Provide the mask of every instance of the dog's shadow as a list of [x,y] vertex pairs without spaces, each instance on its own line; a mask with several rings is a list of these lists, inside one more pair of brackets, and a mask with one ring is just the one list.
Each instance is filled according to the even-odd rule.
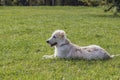
[[94,64],[103,63],[101,64],[111,61],[111,59],[99,59],[95,60],[95,59],[90,60],[82,59],[67,59],[63,58],[65,59],[61,58],[63,59],[59,58],[55,58],[50,60],[57,63],[58,62],[63,62],[68,63],[66,62],[71,63],[75,63],[73,64],[80,63],[86,63],[92,65],[90,64]]
[[90,69],[94,67],[97,68],[98,67],[102,67],[102,68],[106,66],[107,65],[108,67],[108,64],[112,66],[112,67],[116,67],[115,66],[114,64],[110,64],[112,61],[112,59],[104,60],[99,59],[95,60],[91,60],[77,59],[65,59],[56,58],[52,59],[48,59],[43,61],[44,63],[48,63],[45,65],[50,65],[55,66],[59,65],[59,67],[67,68],[71,68],[75,67],[79,68]]

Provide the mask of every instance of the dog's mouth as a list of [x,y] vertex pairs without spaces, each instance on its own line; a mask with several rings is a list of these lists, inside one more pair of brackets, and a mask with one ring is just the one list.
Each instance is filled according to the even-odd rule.
[[51,45],[51,47],[57,45],[57,42],[54,43],[49,45]]
[[57,45],[57,42],[53,43],[52,44],[49,40],[45,41],[49,44],[50,44],[51,47]]

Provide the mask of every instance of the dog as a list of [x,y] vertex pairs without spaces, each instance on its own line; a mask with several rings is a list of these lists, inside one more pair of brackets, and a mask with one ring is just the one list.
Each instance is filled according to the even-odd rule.
[[70,40],[68,40],[66,35],[65,31],[61,30],[56,30],[52,35],[46,42],[49,44],[50,44],[51,47],[55,46],[55,50],[53,55],[44,55],[43,58],[54,58],[56,57],[61,58],[72,59],[70,58],[75,59],[84,59],[88,60],[97,59],[109,59],[113,57],[114,57],[114,55],[110,55],[109,53],[99,46],[97,45],[83,46],[85,47],[78,46],[70,42]]

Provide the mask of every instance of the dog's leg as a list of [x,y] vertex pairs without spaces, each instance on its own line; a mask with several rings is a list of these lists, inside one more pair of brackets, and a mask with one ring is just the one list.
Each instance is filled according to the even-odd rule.
[[53,59],[54,57],[54,55],[45,55],[41,58],[46,59]]

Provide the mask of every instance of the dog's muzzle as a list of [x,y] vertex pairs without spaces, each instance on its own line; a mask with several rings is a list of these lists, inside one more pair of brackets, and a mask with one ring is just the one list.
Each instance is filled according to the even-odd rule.
[[45,41],[52,46],[50,47],[57,45],[57,42],[51,44],[49,40]]

